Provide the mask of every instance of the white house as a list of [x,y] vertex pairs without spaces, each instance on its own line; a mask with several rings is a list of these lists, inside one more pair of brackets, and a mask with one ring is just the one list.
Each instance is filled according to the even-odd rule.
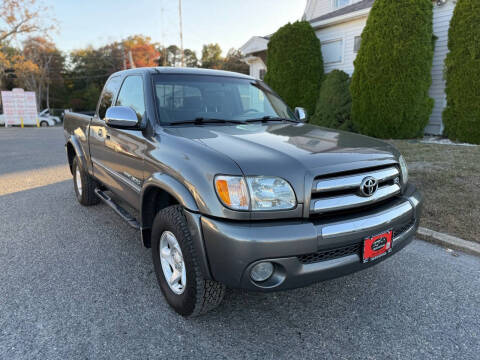
[[[352,76],[354,68],[354,61],[361,43],[361,36],[374,0],[307,0],[306,8],[302,18],[311,24],[321,42],[324,61],[325,72],[329,72],[335,69],[341,69]],[[442,113],[446,103],[444,73],[444,61],[447,53],[448,31],[456,0],[435,0],[433,20],[434,33],[437,37],[432,70],[432,84],[429,95],[436,101],[429,123],[425,129],[425,133],[434,134],[443,134]],[[266,71],[266,53],[269,36],[263,37],[255,36],[239,49],[245,54],[245,60],[250,66],[250,75],[262,79]]]

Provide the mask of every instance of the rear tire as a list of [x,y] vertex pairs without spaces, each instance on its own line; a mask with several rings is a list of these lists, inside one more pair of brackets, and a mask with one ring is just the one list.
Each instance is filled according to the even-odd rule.
[[40,127],[48,127],[49,126],[48,122],[44,121],[43,121],[41,122],[40,123]]
[[[192,317],[200,315],[218,306],[221,302],[225,293],[226,286],[216,281],[204,279],[199,266],[190,231],[181,206],[175,205],[161,210],[154,219],[152,231],[152,258],[159,285],[164,296],[170,306],[178,313],[186,317]],[[170,286],[167,278],[173,280],[175,271],[177,271],[177,280]],[[162,256],[160,253],[162,249],[165,251]],[[165,260],[168,256],[170,261]],[[168,247],[164,246],[168,242]]]
[[74,188],[77,199],[79,203],[85,206],[89,206],[98,204],[101,201],[95,193],[95,189],[99,186],[98,182],[93,179],[87,172],[80,167],[79,162],[77,157],[75,157],[72,164],[72,168],[74,184]]

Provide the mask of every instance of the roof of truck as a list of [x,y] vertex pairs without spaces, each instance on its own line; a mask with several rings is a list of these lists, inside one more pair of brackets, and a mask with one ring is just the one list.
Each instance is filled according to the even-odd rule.
[[137,68],[133,69],[125,70],[115,73],[115,75],[121,74],[134,73],[140,73],[145,72],[161,74],[176,74],[199,75],[222,76],[231,77],[235,77],[249,79],[255,79],[247,75],[235,72],[226,71],[220,70],[207,69],[199,68],[190,68],[168,67],[144,67],[142,68]]

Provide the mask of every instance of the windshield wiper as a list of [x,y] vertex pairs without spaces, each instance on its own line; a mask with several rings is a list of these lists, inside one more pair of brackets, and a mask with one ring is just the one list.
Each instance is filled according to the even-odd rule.
[[291,122],[298,123],[298,121],[292,119],[280,117],[267,116],[263,116],[265,117],[250,119],[244,121],[247,122],[260,122],[264,123],[270,121],[287,121]]
[[237,121],[214,118],[208,118],[198,117],[192,120],[187,120],[169,123],[169,125],[178,125],[191,124],[200,125],[210,123],[240,123]]

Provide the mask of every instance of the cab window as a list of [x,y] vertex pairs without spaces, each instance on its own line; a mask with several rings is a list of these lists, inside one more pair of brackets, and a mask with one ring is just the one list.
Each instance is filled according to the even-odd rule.
[[138,120],[141,120],[145,112],[145,100],[144,93],[143,80],[141,76],[128,76],[123,83],[116,102],[116,106],[126,106],[132,108],[136,112]]
[[98,114],[99,118],[103,120],[105,116],[107,109],[112,106],[112,104],[114,97],[117,92],[120,85],[121,79],[118,75],[109,79],[105,85],[101,95],[98,108]]

